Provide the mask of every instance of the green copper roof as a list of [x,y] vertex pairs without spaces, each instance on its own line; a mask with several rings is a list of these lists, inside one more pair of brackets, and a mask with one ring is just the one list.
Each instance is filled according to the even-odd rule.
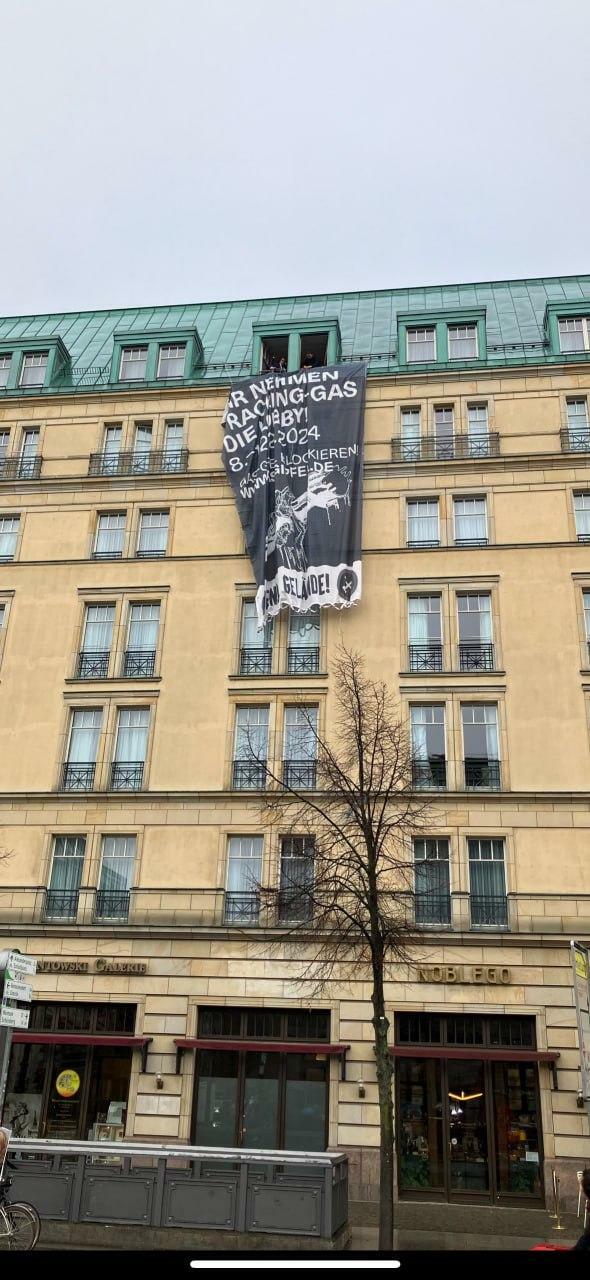
[[343,357],[368,358],[372,373],[397,371],[397,314],[410,313],[413,318],[421,313],[485,309],[487,346],[486,367],[510,363],[542,363],[557,356],[548,352],[543,323],[547,303],[590,303],[590,275],[478,283],[210,303],[49,314],[0,319],[0,345],[8,346],[23,340],[42,340],[59,336],[70,354],[72,370],[69,386],[105,387],[109,381],[114,335],[197,330],[203,346],[203,365],[198,381],[228,381],[250,370],[253,324],[339,319]]

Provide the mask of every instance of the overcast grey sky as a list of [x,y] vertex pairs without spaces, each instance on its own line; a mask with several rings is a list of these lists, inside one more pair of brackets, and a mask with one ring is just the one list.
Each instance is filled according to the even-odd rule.
[[590,59],[590,4],[585,0],[241,0],[0,0],[3,51],[0,96],[2,126],[0,224],[0,314],[374,288],[585,271],[588,267],[590,192],[588,82]]

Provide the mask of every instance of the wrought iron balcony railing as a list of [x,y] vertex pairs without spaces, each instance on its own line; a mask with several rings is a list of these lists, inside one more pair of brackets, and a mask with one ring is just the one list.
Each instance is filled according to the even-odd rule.
[[313,917],[313,902],[311,896],[294,888],[292,889],[279,891],[277,903],[277,918],[279,923],[292,924],[297,924],[311,921]]
[[143,782],[144,766],[144,762],[135,761],[131,762],[113,762],[111,769],[111,790],[116,791],[130,791],[141,790]]
[[454,539],[454,545],[458,547],[478,547],[487,546],[489,542],[488,535],[476,536],[473,537],[467,536],[456,535]]
[[507,926],[508,920],[507,895],[481,895],[471,894],[470,903],[471,925],[476,926]]
[[398,437],[392,439],[392,461],[397,462],[420,462],[492,457],[500,455],[499,436],[498,432],[483,432],[479,434],[458,434],[451,436],[438,438],[427,436],[414,439],[405,439]]
[[96,891],[95,908],[94,914],[96,919],[104,919],[125,921],[129,918],[130,896],[130,890],[104,890],[100,889]]
[[306,674],[310,675],[319,673],[319,663],[320,651],[319,646],[289,646],[288,651],[288,663],[287,668],[289,674]]
[[460,642],[458,647],[459,655],[459,670],[472,672],[483,670],[494,670],[494,647],[492,643],[483,643],[471,642]]
[[95,770],[95,763],[75,763],[65,762],[63,766],[62,775],[62,789],[68,791],[78,791],[83,792],[92,790],[94,782]]
[[260,895],[255,892],[242,892],[226,891],[224,907],[224,922],[228,924],[251,925],[258,925],[260,916]]
[[501,772],[499,760],[483,758],[465,758],[465,785],[467,789],[476,789],[499,790],[501,785]]
[[317,780],[317,765],[316,761],[304,760],[299,761],[295,760],[285,760],[283,763],[283,780],[286,785],[296,789],[315,789]]
[[39,454],[33,457],[0,457],[0,480],[29,480],[38,479],[41,473],[42,458]]
[[409,643],[409,669],[413,672],[443,672],[443,652],[441,642],[422,644]]
[[240,674],[245,675],[267,675],[271,673],[272,659],[272,651],[271,647],[263,647],[247,646],[240,649]]
[[412,778],[413,786],[417,789],[446,789],[446,759],[439,757],[431,757],[427,760],[420,759],[412,761]]
[[89,464],[89,476],[99,476],[174,473],[186,472],[188,468],[188,449],[165,450],[167,449],[154,449],[143,451],[131,451],[91,453]]
[[233,762],[232,783],[234,790],[265,790],[267,777],[266,766],[266,761],[245,761],[239,760]]
[[75,920],[78,912],[79,890],[61,890],[47,889],[44,902],[43,915],[46,920]]
[[560,430],[561,448],[563,452],[590,452],[590,426],[582,426],[578,427],[570,427]]
[[138,547],[135,552],[136,558],[164,558],[166,554],[166,546],[160,547],[143,547],[145,548]]
[[415,924],[420,925],[449,925],[451,921],[451,898],[450,893],[428,893],[417,891],[415,897]]
[[79,652],[76,674],[78,679],[103,679],[107,678],[109,665],[110,654],[109,650],[88,650]]
[[440,538],[432,539],[428,539],[408,538],[406,546],[412,549],[430,549],[438,547],[441,545]]
[[123,662],[123,676],[129,678],[144,678],[154,676],[156,652],[155,650],[142,649],[144,650],[126,650]]
[[121,559],[123,554],[123,546],[122,545],[107,547],[106,548],[100,547],[94,548],[92,552],[92,558],[99,560],[108,560]]

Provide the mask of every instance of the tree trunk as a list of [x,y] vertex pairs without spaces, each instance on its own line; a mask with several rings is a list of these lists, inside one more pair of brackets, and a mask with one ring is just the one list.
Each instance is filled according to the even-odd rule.
[[393,1166],[394,1142],[392,1085],[393,1073],[388,1043],[389,1022],[385,1014],[383,982],[383,962],[374,965],[373,972],[374,983],[372,995],[374,1038],[380,1119],[380,1180],[379,1249],[392,1251],[393,1247]]

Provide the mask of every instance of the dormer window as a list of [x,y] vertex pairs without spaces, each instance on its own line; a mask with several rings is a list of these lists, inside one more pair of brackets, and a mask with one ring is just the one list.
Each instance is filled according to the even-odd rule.
[[41,387],[44,385],[49,352],[45,350],[43,351],[30,352],[24,355],[21,371],[20,385],[24,387]]
[[560,351],[564,353],[570,353],[581,352],[590,350],[590,317],[560,317],[558,322]]
[[119,377],[121,381],[143,380],[145,378],[148,346],[135,346],[123,347],[121,351],[121,357]]
[[434,362],[436,358],[436,332],[435,327],[409,327],[406,332],[407,342],[407,363],[421,363]]
[[262,360],[261,371],[266,372],[277,372],[286,371],[288,366],[288,350],[289,338],[288,334],[267,337],[262,339]]
[[337,363],[341,354],[341,344],[338,320],[325,319],[321,321],[304,321],[257,323],[253,324],[252,373],[273,373],[292,372],[302,369],[313,369]]
[[159,352],[158,369],[157,375],[159,379],[182,378],[185,370],[186,344],[168,344],[160,346]]
[[448,325],[448,352],[449,360],[455,360],[476,359],[478,354],[477,335],[477,327],[474,323],[465,325]]
[[12,356],[12,352],[8,353],[4,353],[0,354],[0,387],[5,388],[7,385],[11,366]]

